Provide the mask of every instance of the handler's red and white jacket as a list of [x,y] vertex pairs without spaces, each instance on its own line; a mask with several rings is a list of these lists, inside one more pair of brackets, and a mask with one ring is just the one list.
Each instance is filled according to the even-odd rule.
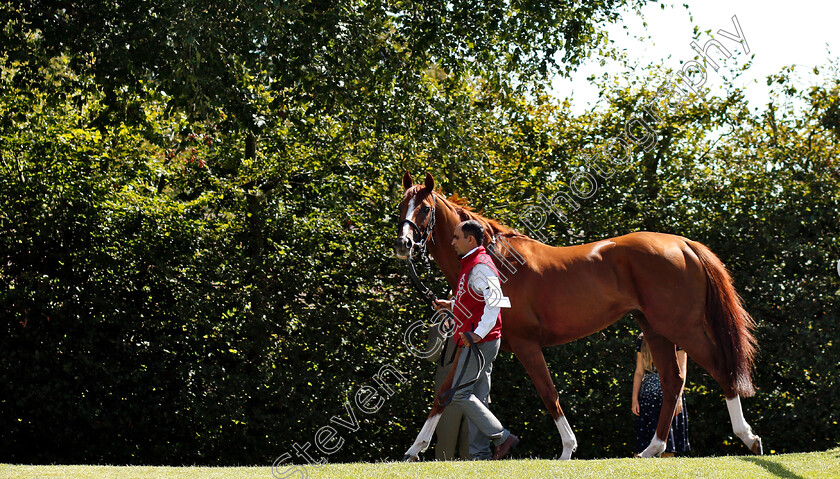
[[479,342],[490,341],[501,338],[502,321],[499,304],[504,299],[499,285],[497,268],[483,246],[479,246],[466,254],[461,258],[461,270],[456,294],[452,304],[452,310],[459,323],[453,338],[457,346],[460,341],[460,333],[467,332],[473,332],[482,338]]

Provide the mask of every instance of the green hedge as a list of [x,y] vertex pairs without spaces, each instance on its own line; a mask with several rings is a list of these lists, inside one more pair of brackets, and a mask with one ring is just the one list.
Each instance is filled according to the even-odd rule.
[[[408,325],[431,314],[407,281],[405,265],[391,253],[402,172],[432,170],[446,193],[459,193],[485,212],[516,227],[523,206],[563,189],[572,173],[588,167],[581,153],[615,135],[647,93],[618,88],[608,95],[611,107],[577,117],[542,98],[514,100],[474,83],[450,84],[425,100],[442,114],[434,120],[419,107],[404,131],[322,117],[312,126],[278,125],[261,136],[256,157],[241,149],[248,136],[168,112],[150,96],[142,100],[142,121],[102,126],[95,121],[108,112],[103,93],[91,86],[81,109],[60,63],[52,66],[58,87],[21,88],[4,73],[1,92],[0,257],[0,310],[5,318],[0,343],[0,462],[31,463],[196,464],[268,464],[308,442],[334,417],[347,418],[345,403],[390,365],[406,378],[383,377],[393,391],[376,414],[357,414],[358,431],[342,432],[343,446],[328,457],[331,462],[399,459],[421,427],[432,397],[432,365],[411,355],[402,341]],[[724,260],[758,325],[760,353],[755,376],[757,397],[744,401],[746,415],[769,453],[818,450],[837,446],[840,286],[834,265],[840,254],[835,133],[822,125],[837,87],[817,85],[798,98],[811,106],[775,119],[787,141],[779,143],[762,116],[751,115],[738,95],[698,103],[669,117],[658,151],[634,151],[635,163],[611,176],[567,223],[554,218],[545,229],[554,244],[574,244],[646,228],[676,233],[704,242]],[[579,440],[578,458],[627,456],[631,451],[633,419],[629,409],[637,325],[628,317],[600,333],[545,352],[566,412]],[[523,438],[516,456],[551,458],[560,455],[560,438],[522,367],[510,354],[502,354],[493,373],[493,407],[502,421]],[[693,364],[687,382],[692,455],[746,453],[731,433],[721,390]],[[715,145],[702,132],[728,127],[732,132]],[[435,146],[423,141],[439,131]]]

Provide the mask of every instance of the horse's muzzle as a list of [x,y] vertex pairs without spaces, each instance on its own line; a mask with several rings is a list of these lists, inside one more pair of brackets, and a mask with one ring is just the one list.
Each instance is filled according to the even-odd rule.
[[395,254],[398,258],[402,259],[406,259],[409,257],[411,250],[414,245],[412,240],[408,237],[400,236],[395,239],[394,244],[394,248]]

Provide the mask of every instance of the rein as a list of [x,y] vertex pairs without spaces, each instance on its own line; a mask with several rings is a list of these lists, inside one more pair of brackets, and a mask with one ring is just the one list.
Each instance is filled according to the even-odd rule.
[[[411,279],[414,286],[423,297],[434,307],[434,303],[439,299],[430,287],[424,285],[422,281],[417,274],[416,269],[411,257],[410,255],[407,261],[409,276]],[[428,253],[426,252],[425,247],[422,250],[421,255],[428,269]]]
[[[485,366],[486,360],[482,352],[477,347],[471,336],[467,336],[467,339],[471,346],[467,348],[467,357],[464,362],[464,366],[461,371],[457,379],[453,383],[452,387],[446,391],[440,394],[438,400],[440,405],[445,407],[449,404],[458,390],[465,388],[477,382]],[[462,383],[463,377],[466,370],[466,366],[469,362],[473,354],[473,351],[475,351],[476,358],[479,362],[479,366],[477,370],[477,374],[475,378],[465,383]]]

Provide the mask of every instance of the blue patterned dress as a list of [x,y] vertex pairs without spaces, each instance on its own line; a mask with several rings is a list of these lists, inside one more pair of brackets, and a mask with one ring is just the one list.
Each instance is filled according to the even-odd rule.
[[[635,453],[640,453],[649,445],[655,433],[663,398],[659,375],[655,372],[646,371],[639,392],[639,401],[640,415],[636,417],[635,432]],[[688,415],[685,398],[685,394],[682,394],[682,412],[672,420],[670,432],[667,440],[665,452],[673,452],[682,453],[690,450],[688,435]],[[641,339],[637,344],[637,352],[641,352]]]

